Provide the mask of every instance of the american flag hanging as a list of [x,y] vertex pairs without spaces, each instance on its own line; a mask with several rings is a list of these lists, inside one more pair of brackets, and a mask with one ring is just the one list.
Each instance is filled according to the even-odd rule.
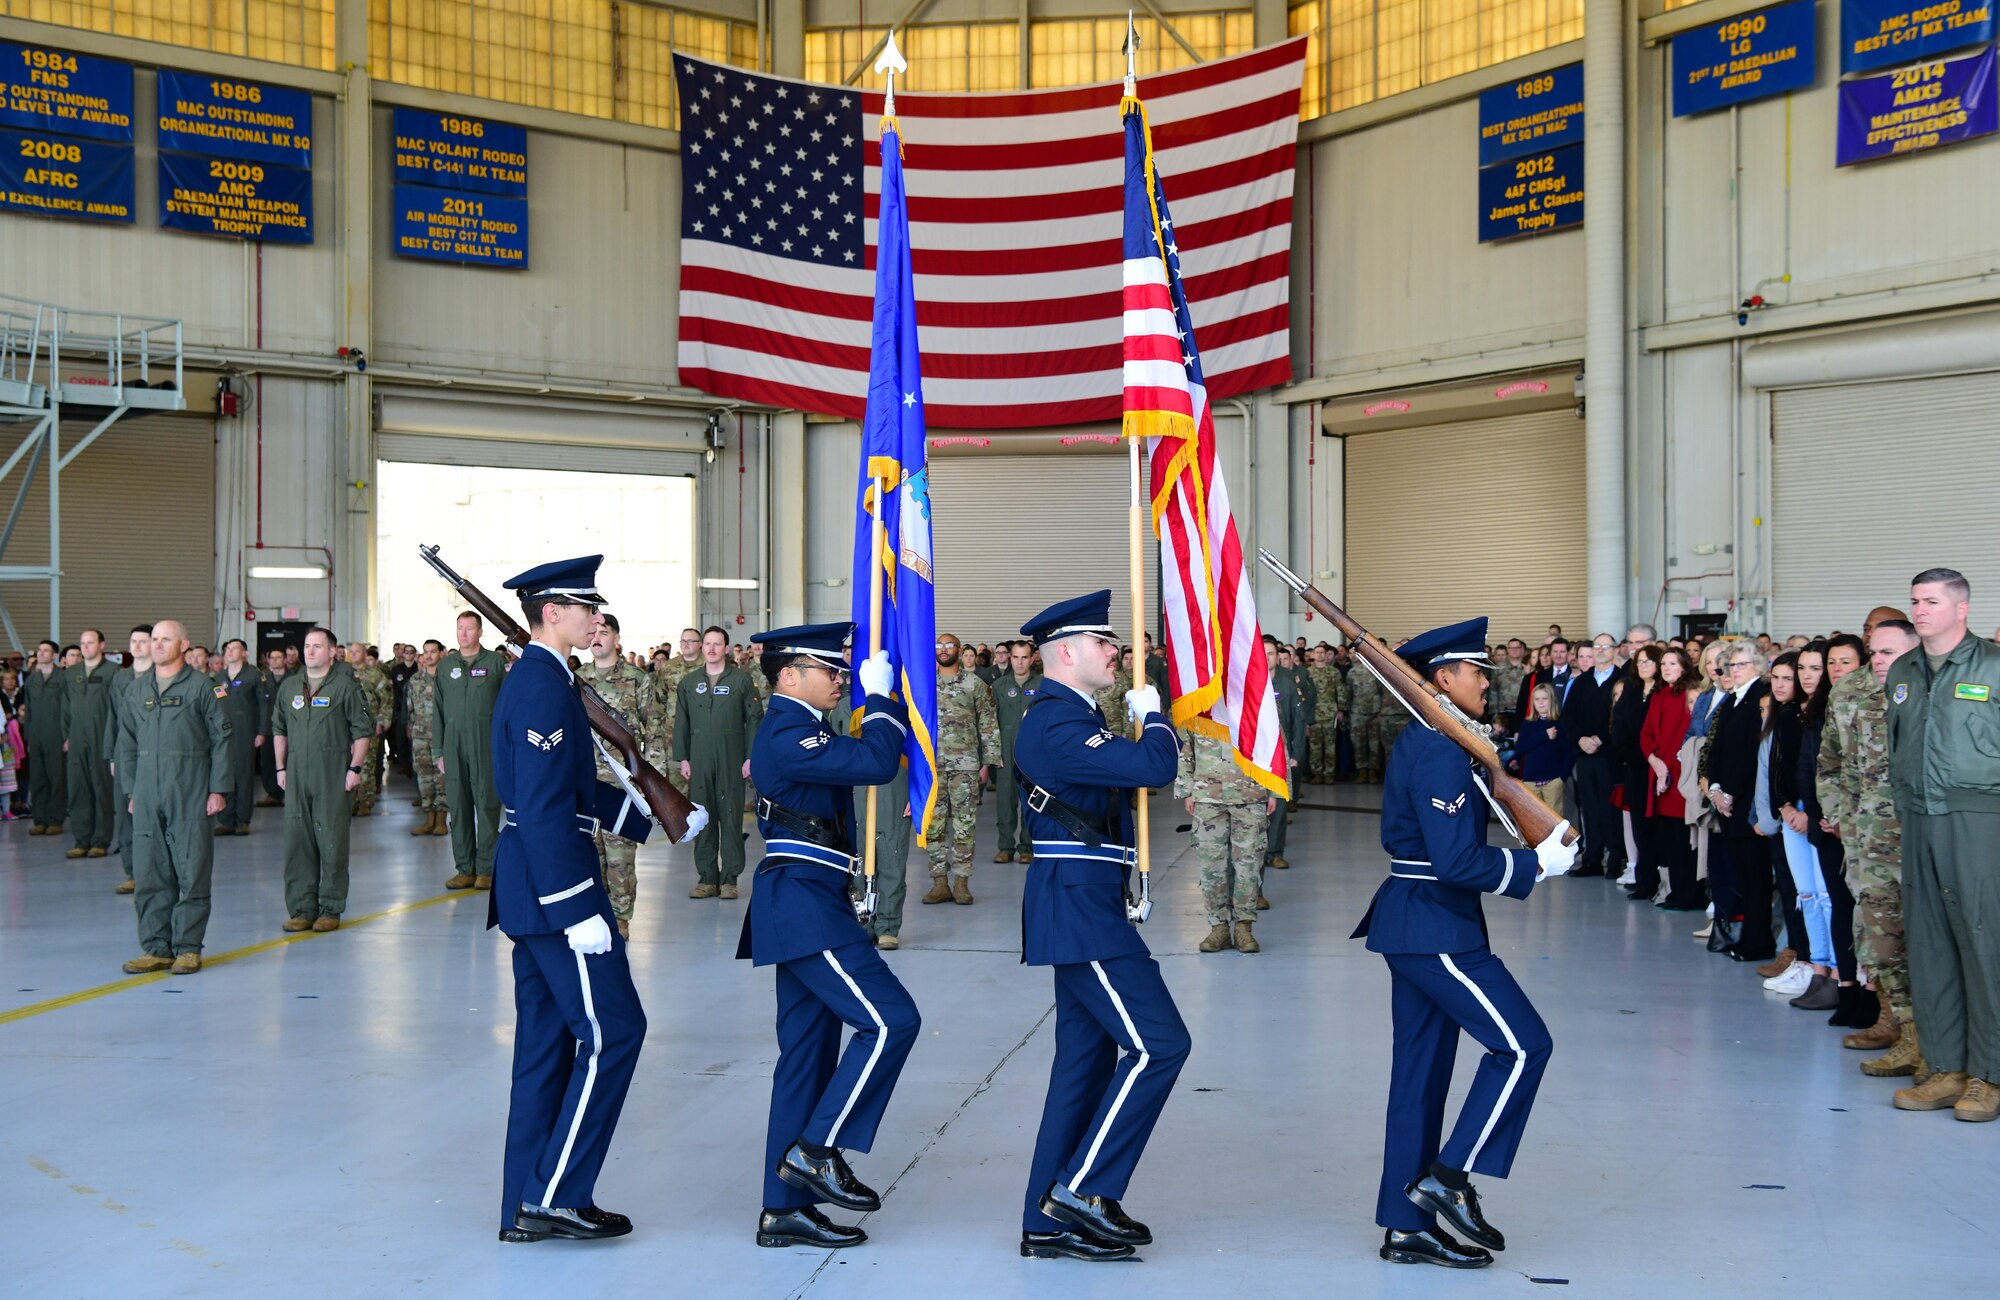
[[[1119,418],[1122,145],[1103,125],[1121,98],[1117,83],[1068,90],[978,95],[897,95],[897,116],[905,133],[911,238],[929,423],[933,429],[1046,427]],[[802,83],[675,55],[682,108],[683,160],[679,380],[719,396],[857,419],[863,414],[868,380],[880,172],[880,92]],[[1297,119],[1304,39],[1143,79],[1160,156],[1181,187],[1187,293],[1205,324],[1212,395],[1222,398],[1289,381],[1289,259]]]
[[1181,231],[1168,205],[1143,105],[1137,97],[1123,100],[1125,163],[1123,256],[1123,428],[1127,437],[1145,437],[1149,456],[1151,512],[1160,545],[1161,603],[1174,723],[1232,742],[1239,768],[1279,797],[1289,798],[1288,763],[1248,573],[1215,446],[1209,395],[1182,273]]

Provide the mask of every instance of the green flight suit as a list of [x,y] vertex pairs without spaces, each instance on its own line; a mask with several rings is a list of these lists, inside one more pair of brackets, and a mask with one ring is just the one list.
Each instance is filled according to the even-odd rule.
[[993,682],[992,689],[1000,739],[1000,757],[998,766],[996,819],[999,837],[998,850],[1003,853],[1032,854],[1032,837],[1026,832],[1013,771],[1013,746],[1028,707],[1041,693],[1043,678],[1034,672],[1025,679],[1017,679],[1011,669]]
[[113,790],[115,839],[118,846],[125,880],[132,881],[135,852],[130,800],[132,793],[128,768],[117,760],[131,727],[131,720],[138,708],[136,688],[151,672],[150,667],[138,672],[128,666],[119,668],[112,681],[104,735],[105,752],[113,762]]
[[65,752],[64,776],[67,789],[69,825],[78,849],[108,849],[115,829],[110,752],[104,747],[116,666],[102,659],[94,670],[84,663],[61,670]]
[[218,826],[247,833],[255,803],[258,780],[258,738],[267,734],[263,715],[263,689],[259,669],[246,661],[240,671],[232,674],[219,668],[213,678],[225,693],[221,701],[231,724],[230,757],[233,783],[229,802],[217,818]]
[[232,792],[229,752],[230,725],[213,681],[184,663],[178,672],[164,682],[160,671],[134,678],[129,702],[136,703],[117,758],[119,770],[128,774],[132,795],[135,896],[139,940],[145,952],[162,958],[201,952],[209,915],[213,841],[205,805],[209,795]]
[[490,880],[502,809],[493,783],[490,739],[493,709],[508,661],[502,651],[483,648],[468,661],[456,649],[446,654],[437,665],[434,696],[436,754],[444,762],[445,794],[455,873]]
[[707,884],[733,884],[741,874],[745,859],[742,828],[745,803],[744,766],[762,710],[762,700],[748,674],[730,665],[712,679],[704,668],[688,674],[677,687],[673,761],[691,763],[689,798],[708,810],[709,822],[693,843],[699,882]]
[[32,662],[23,670],[22,694],[29,775],[29,788],[32,824],[59,829],[68,812],[63,746],[65,727],[62,669],[56,668],[44,676]]
[[272,738],[283,737],[286,743],[284,820],[285,832],[284,887],[287,916],[309,920],[342,915],[347,901],[352,798],[346,787],[355,739],[374,738],[374,723],[364,692],[352,676],[331,672],[316,685],[302,669],[281,683],[272,723]]

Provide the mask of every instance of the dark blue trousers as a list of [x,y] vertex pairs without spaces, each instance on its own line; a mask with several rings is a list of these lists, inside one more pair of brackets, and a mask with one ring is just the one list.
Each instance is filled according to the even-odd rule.
[[1191,1039],[1153,958],[1139,953],[1089,962],[1053,965],[1056,1004],[1055,1057],[1026,1193],[1023,1222],[1025,1231],[1056,1231],[1064,1226],[1039,1211],[1040,1198],[1059,1180],[1079,1194],[1121,1199],[1191,1047]]
[[501,1227],[512,1227],[519,1203],[578,1209],[593,1205],[594,1186],[626,1096],[646,1030],[646,1020],[628,968],[625,943],[614,931],[611,952],[587,957],[572,951],[564,934],[514,936],[513,961],[517,1018],[511,1099],[507,1125]]
[[[1553,1045],[1548,1030],[1503,963],[1488,950],[1455,954],[1384,954],[1392,976],[1393,1054],[1382,1178],[1378,1195],[1377,1224],[1409,1232],[1435,1227],[1435,1218],[1406,1199],[1404,1188],[1424,1175],[1435,1160],[1457,1169],[1500,1178],[1509,1173]],[[1440,1146],[1445,1106],[1461,1029],[1486,1048],[1449,1139]]]
[[[920,1015],[912,998],[869,941],[863,940],[776,964],[776,1027],[780,1053],[774,1072],[765,1161],[764,1208],[777,1210],[801,1208],[815,1203],[813,1196],[784,1182],[775,1172],[781,1157],[796,1142],[868,1152],[920,1027]],[[843,1024],[855,1030],[844,1053],[839,1047]]]

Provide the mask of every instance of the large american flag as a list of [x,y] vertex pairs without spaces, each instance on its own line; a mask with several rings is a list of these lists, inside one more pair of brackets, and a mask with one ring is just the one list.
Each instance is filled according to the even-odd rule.
[[1251,586],[1221,467],[1217,461],[1209,392],[1183,273],[1182,230],[1167,202],[1141,99],[1124,100],[1125,177],[1123,223],[1123,428],[1126,436],[1147,440],[1151,512],[1160,545],[1162,611],[1174,722],[1231,743],[1240,769],[1280,798],[1289,798],[1288,762]]
[[[927,409],[931,428],[1030,428],[1118,419],[1121,411],[1122,138],[1117,128],[1120,85],[1112,83],[1076,89],[985,95],[899,95]],[[683,160],[679,380],[722,397],[859,419],[867,393],[879,177],[880,92],[795,82],[676,54],[682,109]],[[1304,39],[1142,79],[1161,163],[1177,180],[1187,293],[1203,323],[1211,396],[1222,398],[1289,381],[1289,258],[1298,110]]]

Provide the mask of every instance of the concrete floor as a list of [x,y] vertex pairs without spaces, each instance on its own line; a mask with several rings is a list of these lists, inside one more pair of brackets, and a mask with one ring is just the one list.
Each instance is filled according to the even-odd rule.
[[[20,821],[0,827],[0,1207],[9,1296],[252,1296],[295,1285],[324,1296],[524,1296],[655,1291],[719,1297],[1119,1297],[1492,1294],[1562,1281],[1578,1296],[1682,1296],[1699,1287],[1819,1296],[1990,1294],[1999,1265],[2000,1131],[1889,1108],[1894,1082],[1865,1079],[1821,1017],[1794,1011],[1686,937],[1699,919],[1655,913],[1599,880],[1567,880],[1489,907],[1493,940],[1549,1022],[1558,1046],[1513,1179],[1483,1183],[1487,1211],[1512,1244],[1491,1270],[1465,1275],[1380,1263],[1372,1218],[1388,1052],[1387,979],[1381,962],[1346,937],[1383,872],[1370,789],[1318,786],[1292,826],[1292,870],[1270,874],[1260,956],[1195,953],[1205,929],[1177,806],[1156,800],[1157,908],[1146,932],[1193,1032],[1196,1047],[1126,1202],[1158,1235],[1139,1265],[1023,1261],[1016,1252],[1020,1197],[1051,1050],[1049,975],[1018,965],[1020,866],[992,866],[989,803],[971,909],[911,905],[894,963],[927,1022],[877,1144],[855,1167],[886,1196],[863,1249],[829,1254],[752,1245],[771,1060],[772,974],[732,960],[742,905],[686,900],[687,852],[646,847],[632,957],[652,1030],[598,1196],[639,1225],[616,1244],[500,1246],[494,1238],[512,1022],[504,939],[484,929],[484,896],[441,896],[449,842],[409,837],[408,785],[396,783],[379,816],[358,825],[349,929],[274,945],[282,918],[279,816],[260,811],[252,837],[218,842],[209,954],[269,944],[189,978],[123,981],[117,963],[138,951],[115,860],[74,864]],[[110,985],[117,990],[8,1021],[6,1013]]]

